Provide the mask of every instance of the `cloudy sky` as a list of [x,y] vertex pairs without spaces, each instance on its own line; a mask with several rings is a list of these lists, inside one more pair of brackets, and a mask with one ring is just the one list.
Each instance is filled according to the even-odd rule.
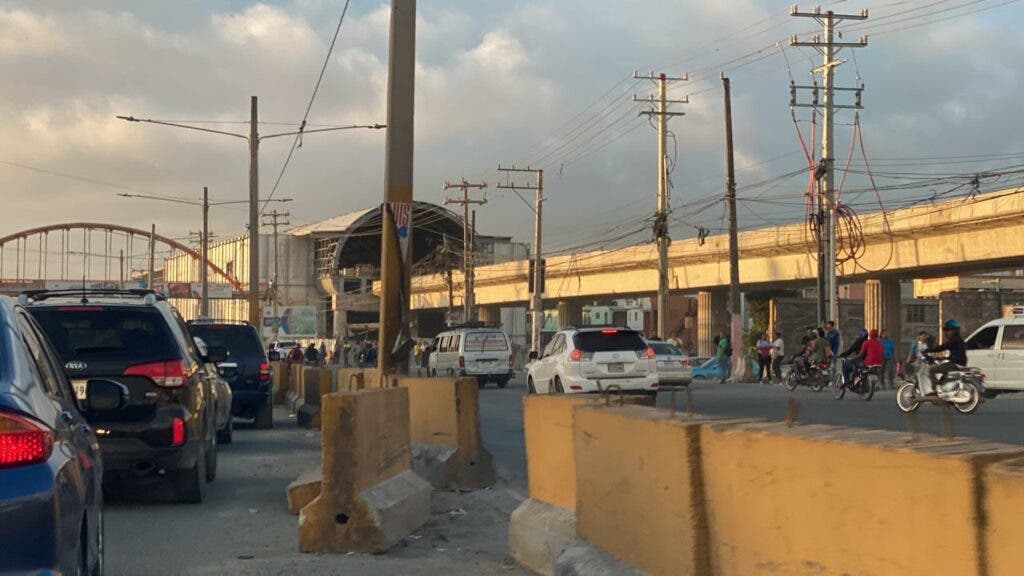
[[[783,2],[756,0],[560,0],[556,2],[480,0],[456,2],[419,1],[415,196],[422,200],[441,202],[444,179],[483,178],[494,184],[497,163],[530,162],[547,168],[547,237],[554,248],[604,242],[639,229],[656,204],[656,137],[629,97],[650,92],[651,84],[630,80],[633,69],[691,74],[692,81],[673,86],[673,96],[691,95],[686,117],[674,118],[673,235],[689,236],[700,226],[716,231],[722,220],[723,143],[720,71],[732,77],[737,152],[743,227],[801,218],[804,175],[744,190],[807,165],[790,116],[787,60],[797,82],[808,83],[818,55],[774,43],[817,26],[811,20],[790,18]],[[247,196],[247,155],[244,140],[115,120],[117,114],[172,120],[218,121],[204,126],[244,132],[250,94],[259,96],[263,133],[288,130],[301,119],[344,0],[217,1],[135,1],[0,0],[0,181],[5,197],[0,226],[5,234],[34,225],[80,220],[129,223],[181,237],[198,228],[198,212],[187,206],[118,198],[125,191],[194,198],[208,185],[217,201]],[[1024,22],[1020,4],[994,0],[845,1],[828,3],[840,12],[870,8],[872,19],[845,38],[869,33],[871,43],[840,69],[840,84],[865,82],[863,132],[869,157],[891,172],[960,172],[1014,164],[987,156],[1024,151],[1020,110],[1024,40],[1015,32]],[[384,131],[347,131],[307,136],[284,176],[278,195],[295,199],[287,208],[299,224],[375,204],[382,196]],[[326,125],[385,122],[388,3],[381,0],[353,0],[309,123]],[[532,236],[532,214],[515,195],[491,189],[478,215],[480,232],[511,234],[526,241]],[[279,171],[290,143],[284,138],[264,142],[260,178],[266,194]],[[220,236],[244,231],[245,207],[215,208],[212,227]],[[843,163],[850,143],[852,114],[844,113],[837,131],[837,155]],[[986,157],[974,164],[915,163],[912,159],[966,155]],[[900,202],[927,190],[884,192],[887,201]],[[801,128],[809,139],[808,111],[800,110]],[[864,186],[862,176],[851,175],[849,187]]]

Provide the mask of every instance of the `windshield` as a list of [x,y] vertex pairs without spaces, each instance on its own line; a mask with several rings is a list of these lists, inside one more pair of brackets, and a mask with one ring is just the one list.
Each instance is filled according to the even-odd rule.
[[504,333],[500,332],[474,332],[466,334],[466,338],[464,348],[466,352],[503,351],[508,351],[508,344]]
[[100,359],[113,361],[122,360],[137,362],[171,359],[181,355],[162,315],[154,309],[144,308],[108,308],[96,306],[32,307],[31,312],[46,333],[57,352],[64,362],[74,359]]
[[193,324],[188,327],[192,334],[202,339],[208,347],[215,346],[226,348],[230,356],[245,357],[263,356],[262,345],[254,330],[246,325],[220,324]]
[[584,352],[597,352],[631,350],[637,351],[647,349],[647,344],[638,332],[625,330],[600,330],[602,331],[582,332],[578,333],[573,337],[576,348]]

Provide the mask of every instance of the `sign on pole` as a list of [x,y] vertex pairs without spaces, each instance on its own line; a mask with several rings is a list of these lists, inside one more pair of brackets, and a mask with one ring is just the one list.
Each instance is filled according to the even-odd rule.
[[404,262],[407,254],[412,222],[412,207],[411,203],[403,202],[390,202],[389,205],[395,227],[397,237],[399,241],[402,259]]

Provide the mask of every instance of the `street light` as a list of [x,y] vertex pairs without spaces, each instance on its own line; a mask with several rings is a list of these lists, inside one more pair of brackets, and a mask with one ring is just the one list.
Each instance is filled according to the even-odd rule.
[[[224,201],[209,203],[208,187],[203,187],[203,200],[197,201],[181,198],[166,197],[142,194],[119,193],[118,196],[129,198],[134,198],[163,201],[202,207],[202,249],[201,284],[200,317],[209,317],[208,296],[208,252],[209,240],[208,223],[209,207],[214,206],[222,206],[248,203],[249,200]],[[283,199],[267,199],[266,202],[274,201],[281,203],[290,202],[290,198]],[[250,233],[250,245],[254,242]]]
[[379,129],[387,127],[381,124],[339,126],[305,130],[305,121],[297,131],[284,132],[260,136],[258,132],[258,115],[257,96],[251,96],[250,130],[249,135],[207,128],[180,123],[118,115],[116,118],[130,122],[155,124],[198,131],[244,139],[248,142],[250,156],[249,171],[250,194],[249,199],[249,291],[248,295],[250,324],[259,325],[261,319],[259,300],[259,218],[262,212],[259,206],[258,161],[259,144],[262,140],[286,136],[296,136],[313,133],[354,129]]

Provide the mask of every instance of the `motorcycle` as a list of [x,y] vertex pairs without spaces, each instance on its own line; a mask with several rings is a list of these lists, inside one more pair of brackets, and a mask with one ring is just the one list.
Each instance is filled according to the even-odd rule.
[[862,365],[854,370],[851,374],[850,382],[846,383],[846,378],[843,370],[838,370],[836,375],[832,383],[832,390],[834,398],[841,399],[845,396],[846,390],[856,393],[862,400],[870,401],[879,385],[880,380],[879,375],[879,367],[871,367]]
[[795,357],[790,370],[784,382],[785,388],[790,391],[794,391],[798,386],[802,385],[809,386],[813,392],[819,392],[824,389],[828,382],[829,363],[828,361],[812,364],[803,372],[797,369],[796,364],[798,359]]
[[937,405],[948,404],[963,414],[973,414],[980,404],[985,393],[984,386],[984,373],[977,368],[961,367],[946,374],[935,388],[937,393],[928,394],[931,389],[931,381],[926,364],[930,366],[942,361],[924,354],[924,362],[918,363],[916,372],[904,375],[904,382],[897,390],[896,399],[899,409],[906,413],[915,411],[925,402]]

